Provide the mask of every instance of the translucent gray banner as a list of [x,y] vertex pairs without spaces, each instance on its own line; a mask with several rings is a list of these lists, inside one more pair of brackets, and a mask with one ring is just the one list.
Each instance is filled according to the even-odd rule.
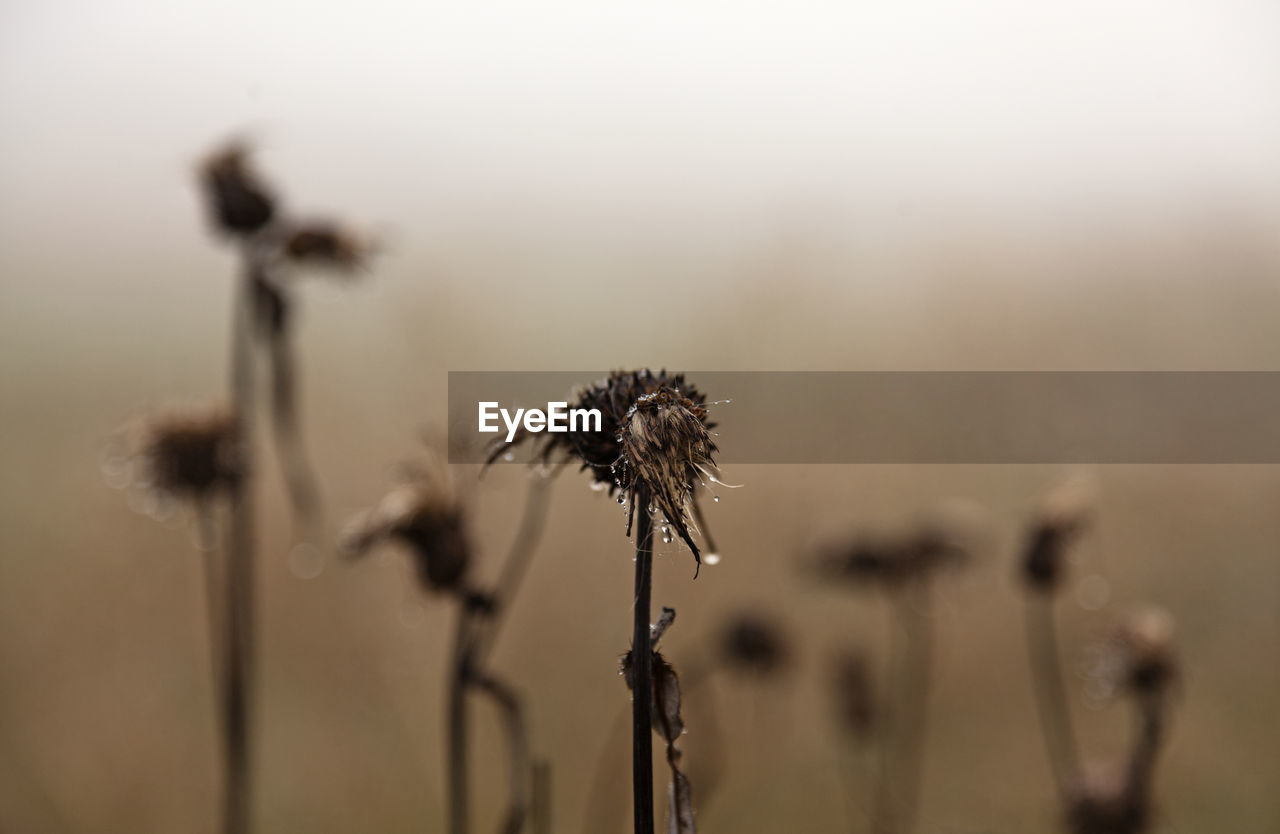
[[[686,381],[708,397],[710,417],[717,425],[720,463],[839,463],[1142,463],[1147,464],[1280,463],[1280,372],[685,372]],[[602,372],[450,372],[449,377],[450,462],[481,463],[497,448],[501,460],[528,462],[530,442],[506,445],[507,428],[495,409],[548,409],[548,403],[576,401],[575,390],[608,375]],[[490,411],[498,432],[479,432],[480,403],[498,403]]]

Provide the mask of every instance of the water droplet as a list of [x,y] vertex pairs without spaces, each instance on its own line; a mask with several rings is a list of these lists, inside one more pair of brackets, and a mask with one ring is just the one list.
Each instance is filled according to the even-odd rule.
[[707,565],[713,566],[719,564],[721,560],[721,556],[716,552],[707,552],[702,557],[702,561]]
[[605,482],[597,481],[592,481],[590,484],[590,489],[594,492],[601,492],[607,489],[609,485]]
[[307,580],[316,578],[322,573],[324,565],[324,554],[319,548],[305,541],[294,546],[291,550],[288,557],[288,565],[291,572],[297,578]]
[[717,503],[721,500],[719,496],[713,496],[713,502]]
[[653,515],[657,514],[657,507],[651,504],[647,509],[648,514]]
[[616,500],[619,505],[625,505],[627,500],[625,496],[619,495]]
[[511,462],[515,460],[514,452],[510,451],[506,451],[502,456],[502,460],[505,462]]

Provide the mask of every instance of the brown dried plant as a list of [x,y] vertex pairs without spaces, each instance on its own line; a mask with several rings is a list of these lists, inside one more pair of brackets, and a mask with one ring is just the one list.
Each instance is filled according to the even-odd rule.
[[403,468],[403,482],[391,490],[378,504],[352,518],[341,537],[341,550],[356,558],[383,543],[396,543],[409,554],[423,590],[453,599],[457,616],[448,682],[447,701],[449,800],[448,828],[454,834],[466,834],[470,829],[470,804],[468,695],[473,691],[489,696],[504,715],[509,757],[508,805],[500,830],[506,834],[518,834],[531,810],[533,774],[524,707],[517,691],[489,669],[487,661],[504,614],[519,585],[542,532],[547,512],[549,472],[533,470],[522,522],[493,588],[481,588],[474,579],[474,548],[467,524],[468,510],[450,470],[433,453],[424,465]]
[[[850,727],[859,743],[875,742],[877,776],[871,826],[876,834],[896,834],[913,831],[922,775],[925,731],[934,652],[934,622],[930,609],[934,582],[941,573],[964,566],[973,556],[979,536],[968,513],[947,513],[928,519],[902,535],[892,536],[857,536],[822,550],[809,565],[819,578],[881,593],[889,602],[893,616],[886,693],[877,701],[868,693],[870,676],[864,660],[839,662],[835,675],[842,723]],[[869,732],[873,714],[877,720],[874,738]]]
[[[697,526],[696,486],[721,482],[713,457],[717,450],[704,396],[682,376],[644,369],[630,372],[617,371],[576,393],[572,408],[598,410],[601,415],[600,431],[582,430],[540,435],[519,434],[514,442],[532,442],[535,460],[545,464],[554,461],[576,462],[627,509],[627,535],[634,533],[636,559],[632,649],[649,643],[654,525],[657,518],[666,543],[678,535],[701,565],[700,551],[693,539]],[[648,705],[653,696],[650,652],[636,653],[632,705],[632,761],[635,834],[652,834],[654,829],[652,755],[652,715]],[[507,451],[499,446],[488,459],[491,463]]]
[[1067,830],[1074,834],[1140,834],[1149,828],[1153,814],[1152,778],[1157,757],[1165,741],[1172,688],[1179,677],[1172,642],[1172,619],[1161,610],[1144,609],[1124,617],[1116,627],[1102,656],[1109,688],[1133,699],[1136,729],[1128,756],[1120,763],[1082,762],[1062,674],[1053,603],[1065,579],[1068,550],[1092,516],[1091,494],[1080,483],[1069,483],[1050,495],[1034,519],[1023,550],[1021,567],[1027,599],[1025,624],[1031,669],[1043,734]]

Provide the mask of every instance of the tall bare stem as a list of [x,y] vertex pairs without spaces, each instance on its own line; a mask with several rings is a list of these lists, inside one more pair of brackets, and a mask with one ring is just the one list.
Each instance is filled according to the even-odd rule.
[[638,487],[633,494],[637,519],[636,546],[635,598],[632,647],[634,685],[632,702],[634,834],[654,834],[654,809],[652,759],[652,652],[650,646],[650,622],[653,534],[652,520],[648,508],[650,499],[647,488]]

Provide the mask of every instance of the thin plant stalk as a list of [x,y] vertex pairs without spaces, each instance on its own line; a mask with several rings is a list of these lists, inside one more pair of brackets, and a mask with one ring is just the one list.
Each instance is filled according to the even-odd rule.
[[[902,832],[911,832],[914,828],[922,778],[924,745],[934,646],[934,625],[932,616],[927,613],[923,614],[914,607],[912,596],[908,593],[900,597],[896,604],[901,627],[907,636],[906,645],[907,653],[904,664],[904,684],[901,691],[904,702],[898,783],[900,787],[899,796],[899,825]],[[918,602],[927,610],[928,583],[921,583],[918,588],[919,593]]]
[[636,545],[635,597],[632,648],[634,690],[632,703],[634,834],[654,834],[654,809],[652,757],[652,655],[650,636],[653,534],[652,519],[648,511],[649,499],[648,490],[640,487],[632,495],[637,521],[635,537]]
[[244,834],[248,829],[250,802],[251,719],[249,701],[253,678],[254,632],[254,525],[252,500],[253,450],[252,420],[254,387],[249,305],[257,268],[256,257],[249,242],[245,251],[245,273],[238,285],[232,312],[233,324],[231,354],[231,401],[237,424],[243,458],[240,477],[231,491],[225,579],[224,654],[223,721],[225,767],[223,821],[225,834]]
[[913,603],[926,600],[927,583],[921,582],[901,590],[893,596],[894,627],[891,633],[889,695],[885,700],[885,734],[880,747],[879,770],[872,816],[872,830],[878,834],[894,834],[912,831],[918,801],[923,757],[924,727],[926,717],[933,650],[933,626],[931,618],[920,615]]
[[477,689],[493,698],[502,711],[505,719],[508,739],[509,757],[508,769],[509,775],[508,807],[499,831],[503,834],[520,834],[529,811],[530,797],[530,763],[527,733],[522,707],[519,698],[511,688],[493,676],[482,673],[475,673],[470,680]]
[[[491,598],[491,612],[486,616],[479,615],[465,602],[459,605],[448,693],[448,721],[449,827],[451,834],[467,834],[470,827],[469,805],[470,793],[468,750],[469,739],[468,726],[467,689],[473,685],[488,689],[490,694],[498,697],[491,685],[497,682],[479,672],[496,640],[501,618],[523,579],[531,556],[536,549],[545,526],[550,494],[550,479],[536,475],[530,485],[522,520],[502,568],[496,588]],[[528,780],[527,741],[511,741],[512,750],[521,749],[523,759],[519,779]],[[519,712],[519,700],[512,690],[500,686],[506,697],[498,700],[510,714],[509,702]],[[524,797],[518,804],[513,800],[512,807],[520,806],[519,813],[509,812],[508,819],[518,818],[522,826],[528,803],[526,787]],[[523,735],[523,717],[515,724],[508,716],[509,733],[518,730]]]
[[1024,611],[1028,650],[1038,714],[1056,785],[1062,799],[1066,801],[1071,784],[1079,772],[1079,755],[1066,696],[1066,690],[1062,675],[1052,597],[1044,594],[1039,594],[1027,601]]
[[224,679],[222,664],[224,659],[222,646],[223,632],[221,602],[223,598],[221,593],[222,577],[219,572],[218,547],[214,506],[207,500],[201,500],[195,506],[196,539],[204,570],[203,579],[208,636],[209,641],[212,689],[219,712],[216,723],[221,724],[222,695]]
[[468,735],[467,731],[468,719],[466,696],[472,665],[470,643],[471,613],[467,605],[459,605],[448,693],[448,763],[449,785],[449,829],[452,834],[468,834],[469,823]]
[[545,529],[550,498],[551,479],[546,475],[535,473],[530,482],[521,521],[504,562],[492,596],[492,613],[483,623],[475,639],[476,643],[474,654],[477,665],[482,665],[496,642],[503,618],[522,582],[533,554],[536,550]]
[[303,441],[297,410],[297,393],[296,368],[288,331],[282,331],[267,340],[271,368],[272,422],[273,432],[287,489],[302,527],[301,536],[315,545],[320,546],[323,533],[322,507],[316,478]]

